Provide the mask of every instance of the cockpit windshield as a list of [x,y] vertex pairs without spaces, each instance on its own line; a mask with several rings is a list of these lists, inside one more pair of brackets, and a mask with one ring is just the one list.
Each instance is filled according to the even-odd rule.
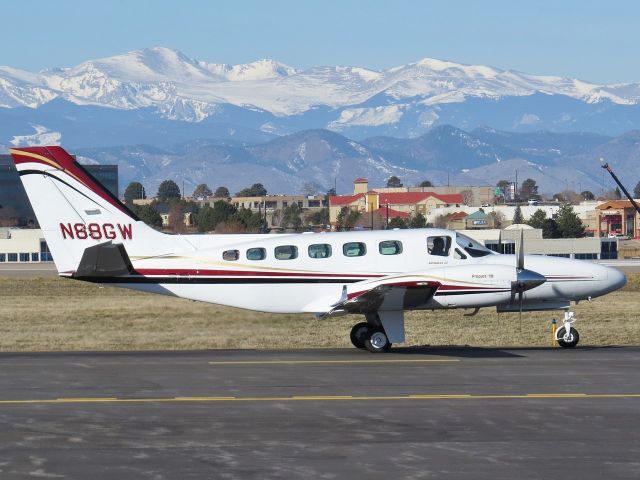
[[458,245],[462,248],[472,257],[480,257],[492,254],[493,252],[477,241],[471,238],[457,232],[456,237],[456,241]]

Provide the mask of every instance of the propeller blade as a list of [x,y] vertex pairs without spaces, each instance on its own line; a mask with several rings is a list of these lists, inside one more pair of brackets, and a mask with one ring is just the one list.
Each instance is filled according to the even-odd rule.
[[523,231],[521,228],[520,233],[520,242],[519,249],[517,257],[517,269],[522,270],[524,269],[524,248],[523,235]]
[[523,297],[524,291],[520,290],[522,291],[519,291],[519,330],[521,333],[522,319],[523,301]]

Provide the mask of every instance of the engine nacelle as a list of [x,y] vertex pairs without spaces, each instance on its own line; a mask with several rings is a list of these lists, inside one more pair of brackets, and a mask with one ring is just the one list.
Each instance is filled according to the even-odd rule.
[[483,265],[476,264],[470,265],[447,266],[442,269],[444,276],[442,283],[436,293],[435,298],[440,304],[451,308],[462,307],[482,307],[502,305],[510,303],[512,299],[512,288],[517,279],[517,275],[515,266],[497,265]]

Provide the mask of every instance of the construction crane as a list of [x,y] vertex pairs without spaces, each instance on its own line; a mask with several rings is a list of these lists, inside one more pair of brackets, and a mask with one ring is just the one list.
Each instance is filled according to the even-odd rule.
[[[602,168],[606,169],[620,188],[624,193],[634,207],[636,211],[640,214],[640,206],[636,202],[621,182],[608,164],[609,163],[603,163]],[[602,161],[604,159],[599,159]]]

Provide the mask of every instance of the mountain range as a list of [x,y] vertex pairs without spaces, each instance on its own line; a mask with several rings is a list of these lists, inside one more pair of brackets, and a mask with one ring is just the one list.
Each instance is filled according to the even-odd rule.
[[491,183],[509,176],[537,178],[542,190],[551,193],[566,188],[600,190],[605,186],[596,160],[603,156],[619,168],[619,175],[633,184],[638,155],[636,143],[640,124],[640,83],[602,85],[570,78],[534,75],[480,65],[467,65],[430,58],[380,71],[360,67],[320,66],[302,70],[268,59],[240,65],[217,64],[193,59],[178,51],[158,46],[82,63],[74,67],[29,72],[6,66],[0,68],[0,147],[59,143],[90,161],[119,163],[123,181],[144,180],[150,189],[166,177],[185,181],[185,186],[205,181],[213,185],[225,184],[233,190],[247,185],[249,177],[265,184],[273,192],[289,192],[309,182],[322,191],[337,183],[339,191],[350,191],[352,178],[365,175],[377,186],[394,173],[410,184],[427,178],[439,183]]
[[149,192],[155,192],[160,182],[169,178],[175,180],[189,195],[198,183],[206,183],[213,188],[225,184],[233,193],[256,182],[263,183],[271,193],[303,193],[314,189],[322,193],[335,185],[339,194],[352,193],[354,178],[365,176],[372,186],[384,186],[390,175],[396,175],[408,186],[418,185],[424,179],[440,185],[495,185],[499,179],[513,180],[536,179],[542,193],[553,194],[568,188],[577,191],[590,190],[596,194],[616,188],[610,177],[601,169],[598,159],[602,157],[612,160],[620,177],[632,188],[638,180],[637,167],[640,162],[640,131],[633,131],[614,137],[599,134],[538,132],[530,133],[507,132],[483,127],[467,132],[452,126],[438,126],[418,138],[373,137],[359,142],[327,130],[306,130],[275,138],[265,142],[244,145],[212,140],[191,141],[164,148],[141,145],[133,146],[82,148],[74,150],[83,162],[116,163],[120,165],[121,185],[133,180],[141,180]]

